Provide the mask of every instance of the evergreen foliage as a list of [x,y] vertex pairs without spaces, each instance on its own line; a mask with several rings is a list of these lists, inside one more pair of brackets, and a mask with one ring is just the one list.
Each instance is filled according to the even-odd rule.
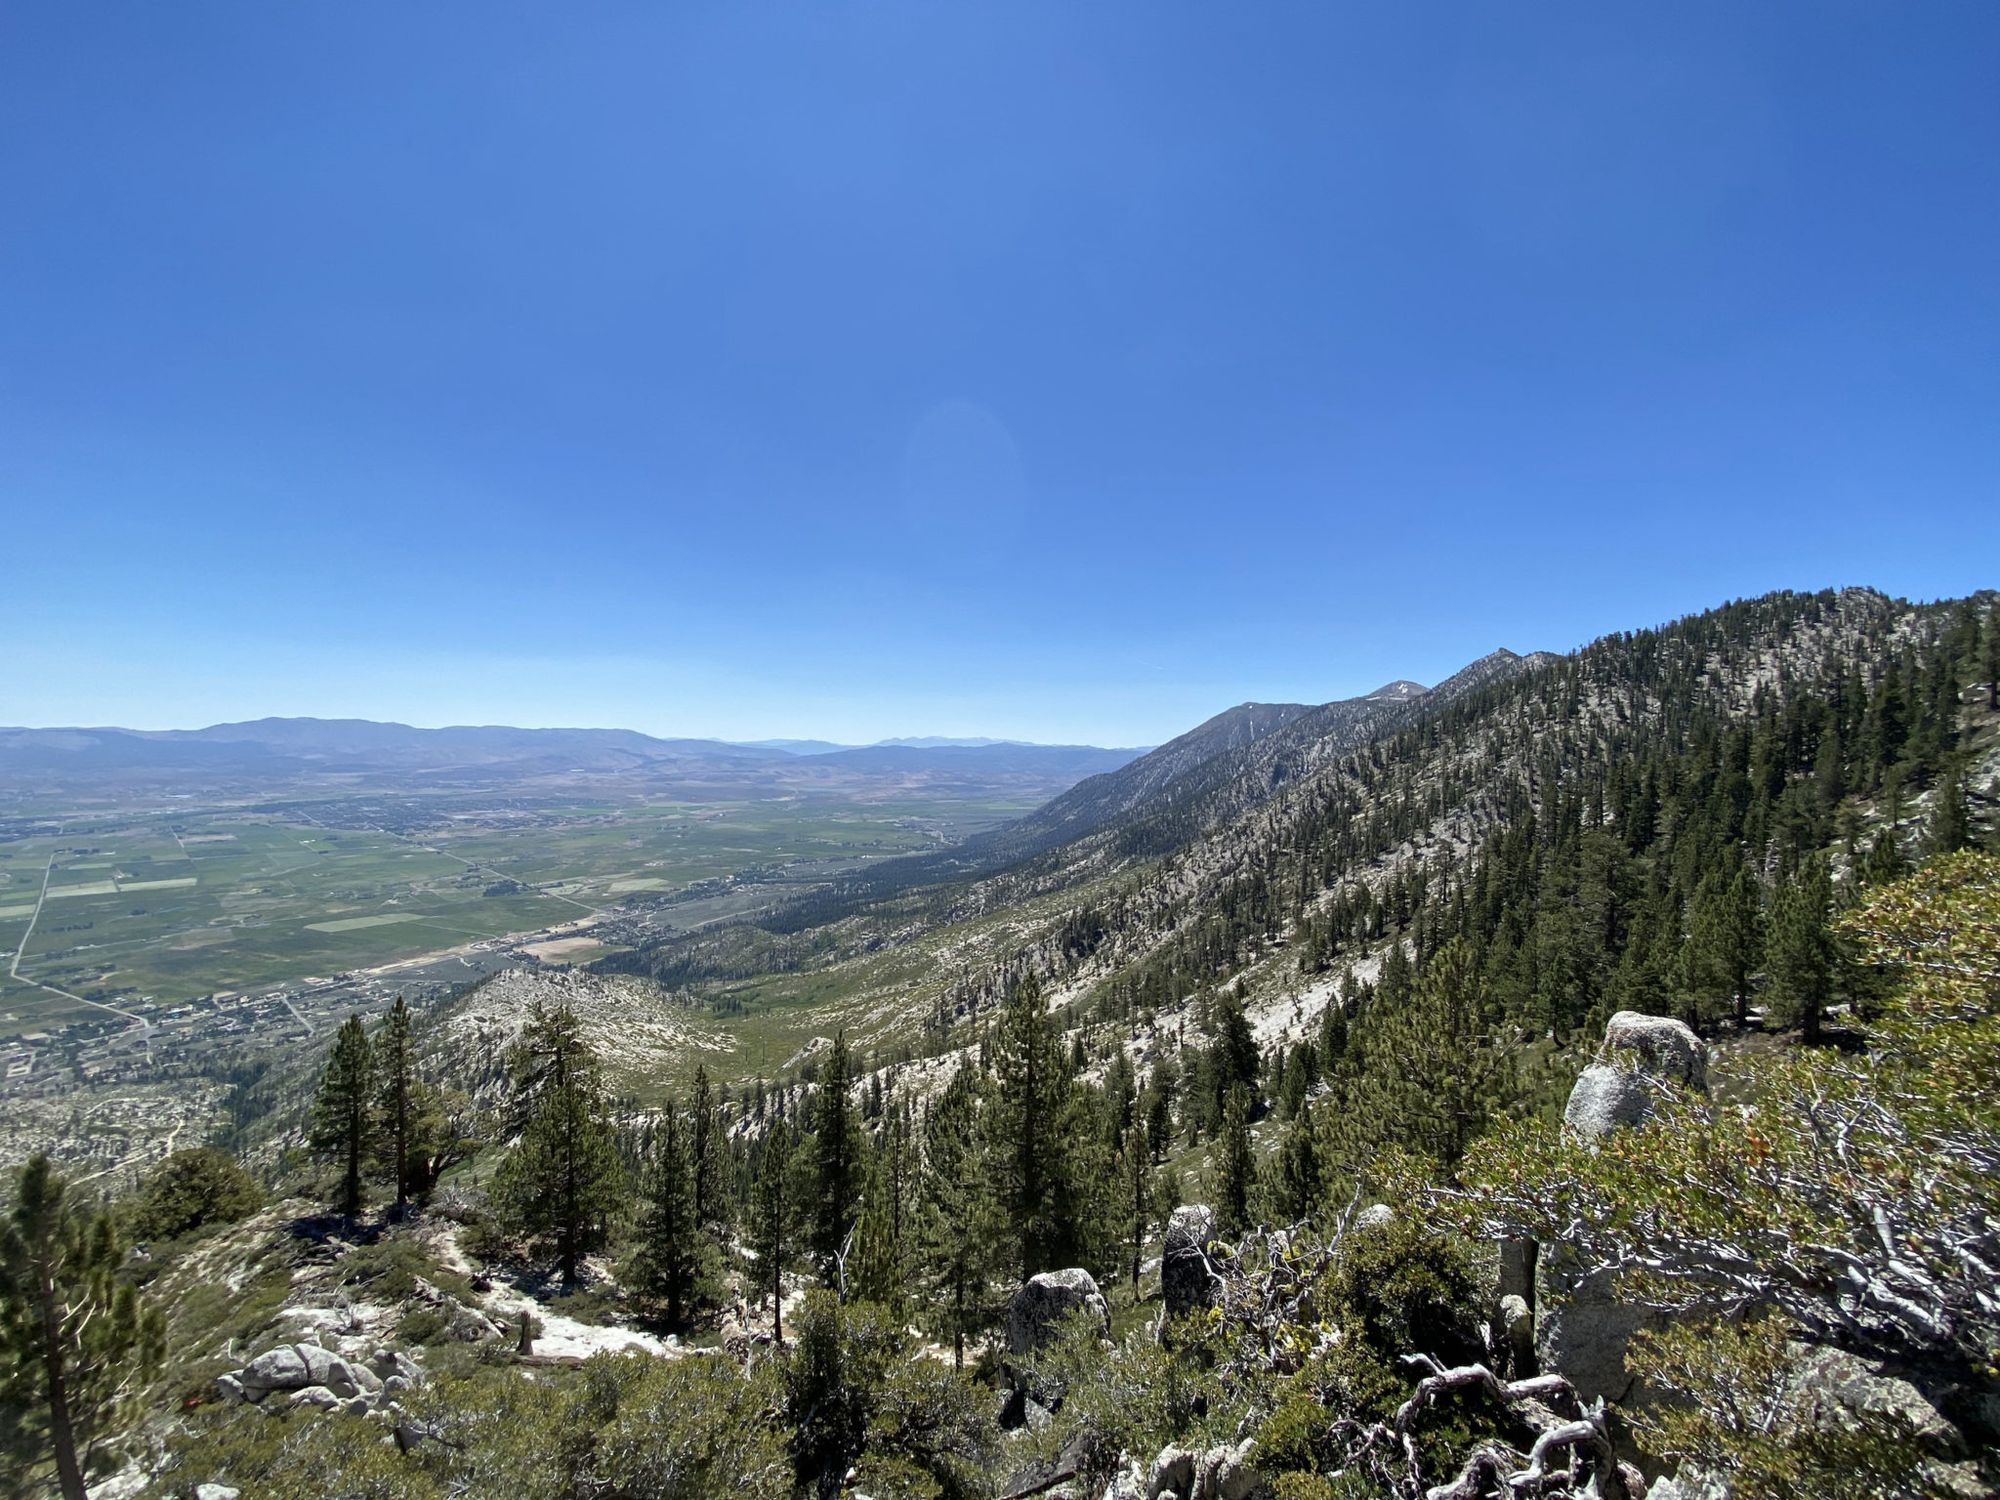
[[362,1209],[363,1177],[373,1139],[376,1063],[373,1048],[359,1017],[351,1014],[339,1029],[313,1103],[308,1135],[313,1150],[339,1163],[341,1174],[335,1210],[351,1221]]
[[163,1321],[121,1273],[128,1247],[112,1214],[81,1205],[44,1155],[24,1163],[13,1186],[13,1208],[0,1228],[0,1405],[16,1416],[9,1436],[15,1460],[27,1465],[51,1462],[63,1500],[86,1500],[86,1477],[101,1443],[116,1433],[127,1400],[162,1352]]
[[578,1284],[584,1256],[604,1246],[627,1193],[625,1175],[616,1152],[597,1058],[583,1038],[574,1011],[536,1006],[510,1059],[515,1086],[510,1110],[519,1135],[496,1176],[495,1193],[509,1224],[523,1236],[552,1240],[559,1273],[566,1287]]

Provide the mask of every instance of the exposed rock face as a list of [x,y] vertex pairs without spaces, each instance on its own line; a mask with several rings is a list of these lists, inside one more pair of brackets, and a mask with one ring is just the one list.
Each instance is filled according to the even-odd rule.
[[1665,1327],[1663,1316],[1625,1301],[1617,1295],[1613,1272],[1607,1268],[1579,1269],[1568,1256],[1558,1253],[1543,1256],[1545,1283],[1535,1335],[1535,1357],[1541,1370],[1560,1373],[1569,1380],[1583,1403],[1601,1397],[1616,1403],[1627,1399],[1635,1382],[1625,1369],[1625,1354],[1632,1335],[1641,1329]]
[[1215,1233],[1215,1218],[1212,1208],[1199,1204],[1177,1207],[1170,1216],[1164,1235],[1161,1266],[1162,1292],[1166,1316],[1170,1319],[1182,1317],[1211,1303],[1219,1289],[1205,1250]]
[[1142,1492],[1147,1500],[1249,1500],[1264,1489],[1263,1478],[1252,1462],[1253,1439],[1246,1439],[1233,1446],[1220,1446],[1203,1451],[1168,1447],[1159,1452]]
[[324,1410],[344,1409],[358,1415],[385,1406],[420,1378],[418,1367],[403,1352],[383,1347],[366,1360],[348,1359],[313,1343],[279,1345],[255,1357],[245,1368],[216,1377],[217,1394],[226,1405],[241,1402],[261,1403],[276,1393],[286,1395],[290,1405],[315,1407]]
[[1079,1309],[1087,1311],[1106,1333],[1109,1329],[1108,1307],[1091,1274],[1080,1267],[1041,1273],[1029,1279],[1011,1298],[1006,1315],[1007,1348],[1011,1355],[1022,1356],[1049,1344],[1063,1321]]
[[1684,1465],[1676,1475],[1658,1478],[1646,1493],[1646,1500],[1730,1500],[1732,1489],[1721,1477],[1693,1464]]
[[1526,1299],[1519,1295],[1510,1293],[1500,1300],[1498,1321],[1501,1338],[1500,1347],[1507,1351],[1509,1378],[1520,1378],[1533,1373],[1535,1358],[1535,1333],[1533,1313]]
[[1966,1457],[1969,1450],[1964,1436],[1910,1381],[1887,1369],[1835,1348],[1802,1349],[1788,1382],[1802,1418],[1818,1428],[1833,1430],[1852,1429],[1864,1424],[1891,1423],[1906,1429],[1914,1442],[1933,1458],[1951,1460]]

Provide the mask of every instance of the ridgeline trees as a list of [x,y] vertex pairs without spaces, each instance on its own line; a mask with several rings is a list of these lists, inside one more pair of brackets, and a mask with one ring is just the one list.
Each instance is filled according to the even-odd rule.
[[128,1249],[112,1213],[79,1204],[46,1157],[37,1155],[22,1167],[14,1185],[14,1206],[0,1229],[0,1400],[24,1417],[13,1437],[25,1461],[51,1461],[63,1500],[86,1500],[86,1476],[97,1443],[115,1432],[120,1412],[136,1385],[160,1357],[164,1324],[159,1312],[145,1306],[134,1286],[120,1274]]

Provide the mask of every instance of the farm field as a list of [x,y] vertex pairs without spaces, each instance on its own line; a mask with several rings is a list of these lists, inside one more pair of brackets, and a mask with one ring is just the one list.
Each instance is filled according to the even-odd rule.
[[[217,992],[253,990],[368,968],[481,940],[532,933],[625,906],[671,901],[689,887],[752,871],[760,881],[809,882],[987,826],[1023,810],[1003,802],[856,804],[802,799],[740,803],[596,802],[488,809],[442,801],[417,817],[404,802],[394,827],[367,825],[365,811],[324,806],[70,820],[0,842],[0,1037],[104,1014],[22,981],[33,980],[117,1005],[170,1004]],[[705,892],[689,906],[723,912],[758,903]]]

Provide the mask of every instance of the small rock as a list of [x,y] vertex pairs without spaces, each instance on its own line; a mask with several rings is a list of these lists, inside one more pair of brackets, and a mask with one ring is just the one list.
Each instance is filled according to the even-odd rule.
[[324,1385],[313,1385],[294,1390],[288,1404],[295,1408],[305,1406],[327,1411],[339,1408],[342,1404],[342,1399]]
[[1394,1212],[1392,1207],[1384,1203],[1376,1203],[1365,1208],[1358,1214],[1353,1222],[1353,1229],[1364,1230],[1378,1228],[1393,1222]]
[[236,1405],[249,1400],[249,1394],[240,1380],[233,1374],[226,1373],[216,1378],[215,1385],[219,1399],[226,1405]]
[[194,1500],[239,1500],[240,1490],[234,1487],[214,1482],[203,1482],[194,1488]]

